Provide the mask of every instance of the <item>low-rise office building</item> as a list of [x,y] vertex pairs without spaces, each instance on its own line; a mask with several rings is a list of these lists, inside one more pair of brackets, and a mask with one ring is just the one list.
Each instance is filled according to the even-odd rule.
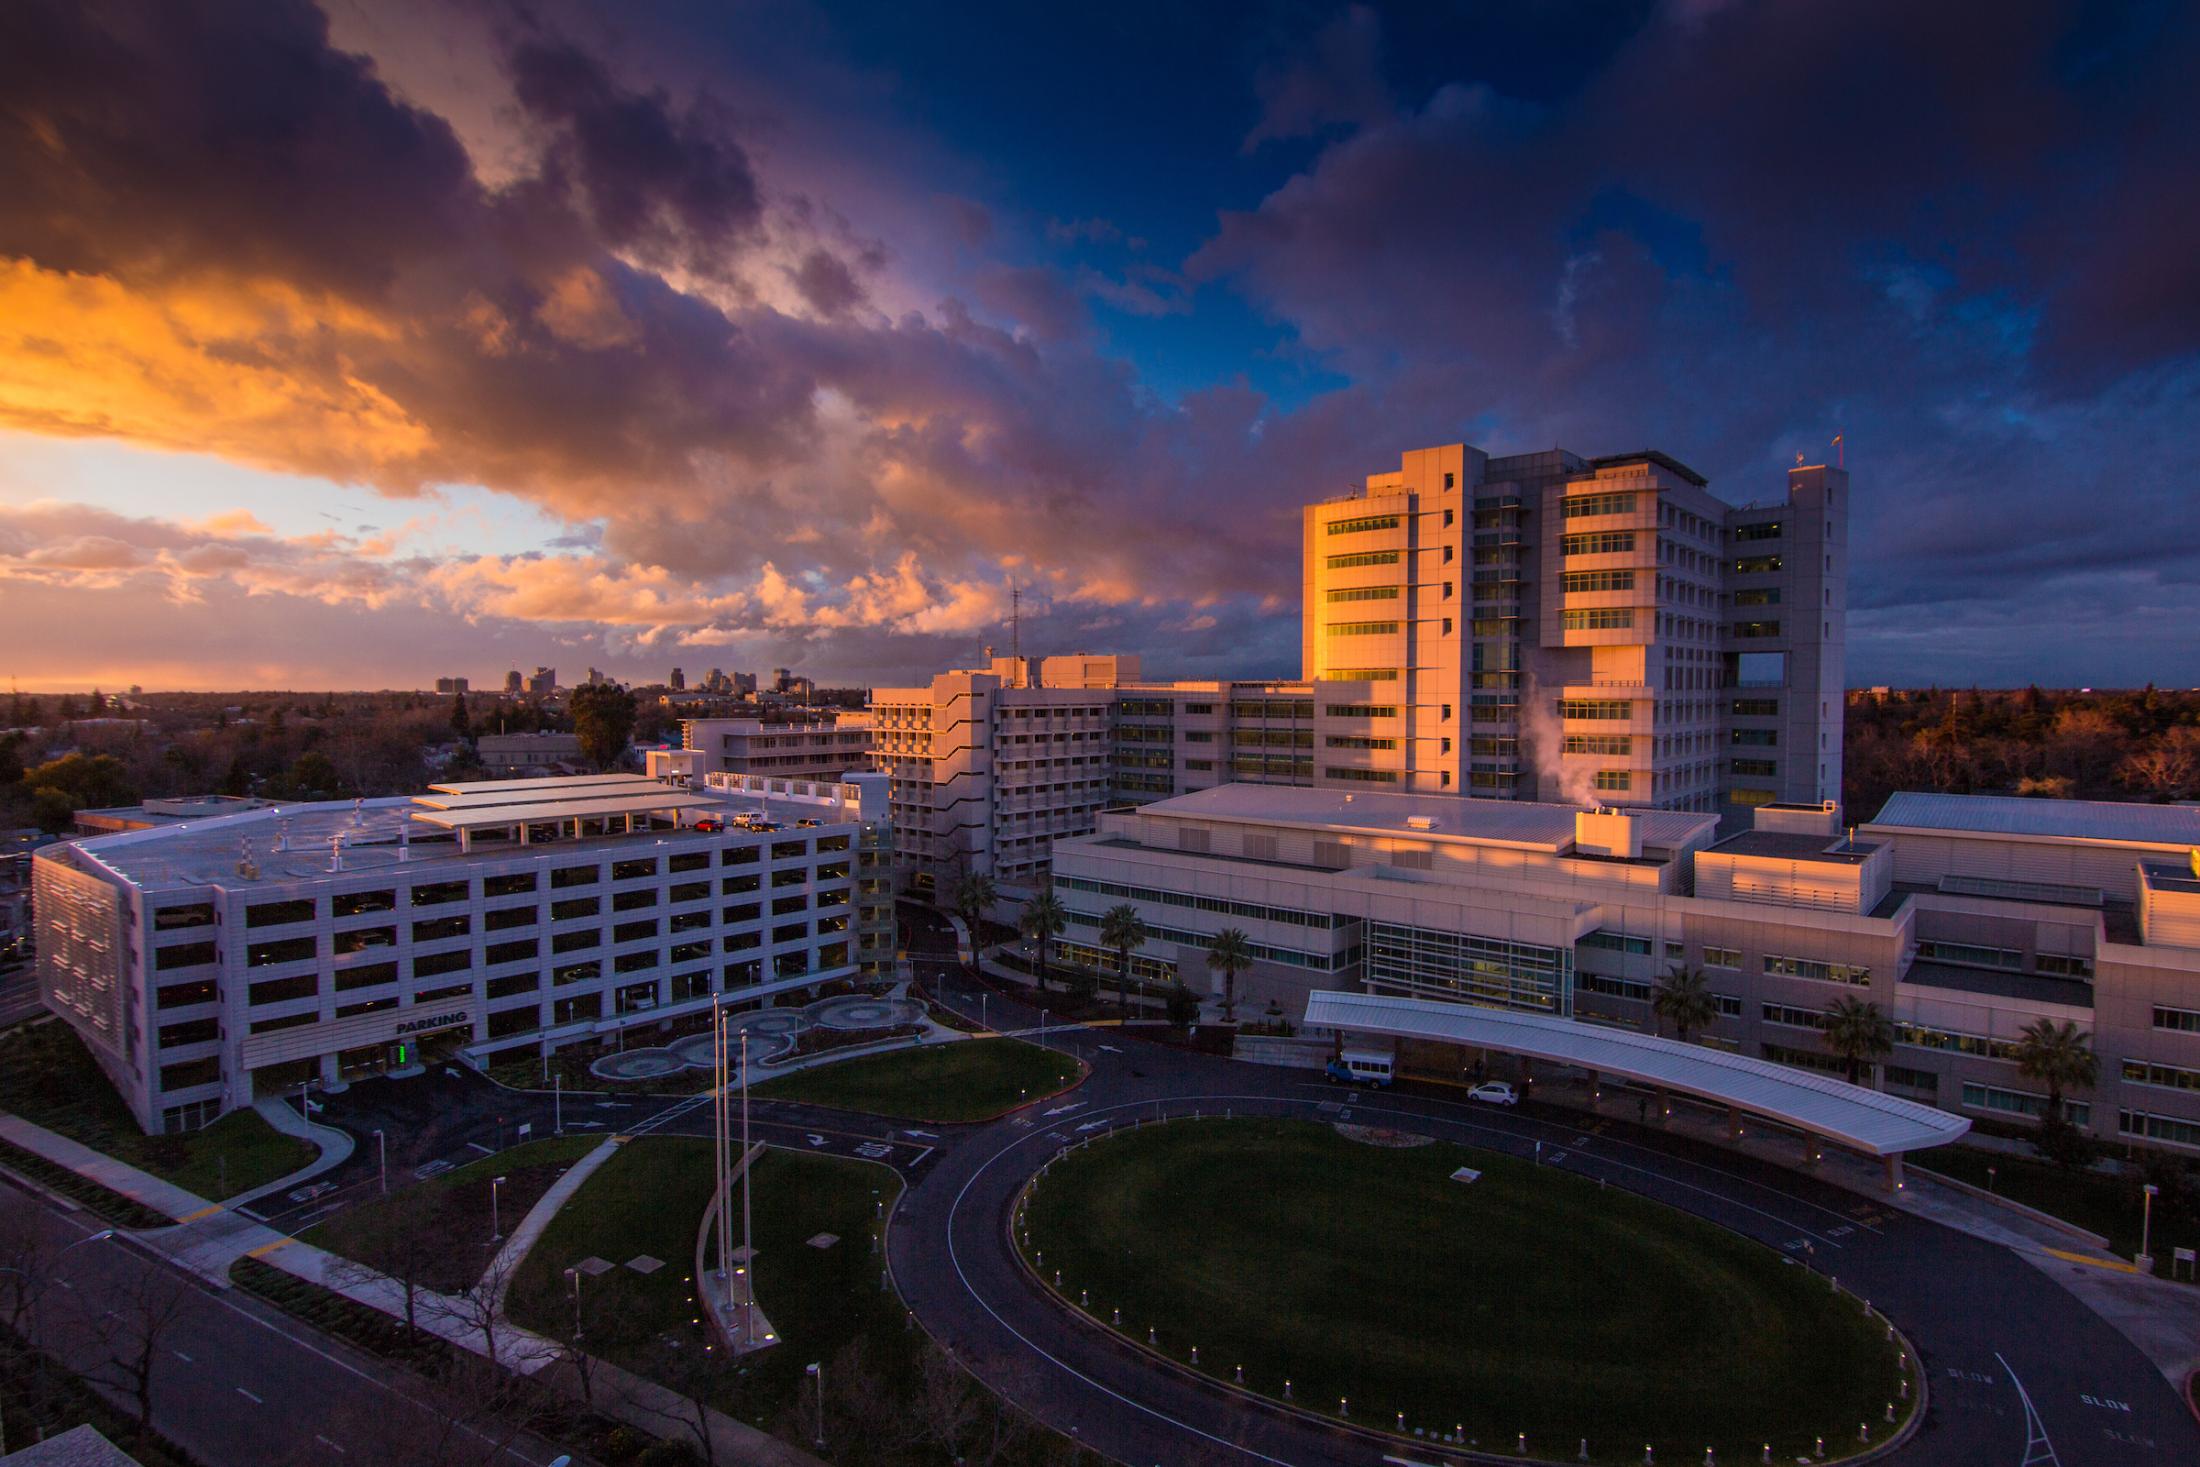
[[559,732],[528,732],[507,734],[484,734],[477,739],[475,750],[483,769],[503,774],[566,768],[578,769],[584,766],[584,757],[577,734]]
[[891,959],[891,894],[861,896],[891,860],[883,777],[863,773],[831,786],[720,776],[717,787],[678,789],[628,774],[442,785],[411,799],[287,805],[49,846],[33,858],[41,984],[46,1005],[77,1030],[147,1131],[191,1129],[262,1094],[370,1074],[460,1049],[477,1058],[513,1050],[531,1053],[706,1008],[721,996],[742,1003],[848,976]]
[[1837,998],[1873,1001],[1893,1020],[1896,1050],[1866,1070],[1880,1089],[1976,1117],[2029,1122],[2044,1110],[2044,1087],[2020,1075],[2014,1056],[2020,1030],[2040,1018],[2067,1019],[2093,1034],[2102,1077],[2092,1093],[2072,1096],[2072,1118],[2105,1139],[2200,1148],[2200,808],[1898,794],[1873,822],[1847,833],[1833,805],[1763,805],[1750,828],[1719,840],[1713,814],[1233,785],[1102,815],[1094,834],[1055,845],[1052,884],[1072,915],[1065,937],[1079,957],[1112,967],[1096,939],[1101,914],[1129,901],[1153,934],[1133,969],[1219,991],[1204,962],[1208,942],[1224,927],[1247,933],[1256,962],[1239,980],[1240,1007],[1299,1015],[1312,991],[1342,989],[1494,1006],[1651,1030],[1654,984],[1677,966],[1703,971],[1718,1008],[1705,1042],[1807,1069],[1842,1071],[1821,1037]]

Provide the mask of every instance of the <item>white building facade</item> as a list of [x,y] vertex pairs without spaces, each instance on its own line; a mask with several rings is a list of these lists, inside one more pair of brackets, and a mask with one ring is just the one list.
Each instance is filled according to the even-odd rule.
[[858,916],[865,849],[890,848],[884,779],[867,773],[830,786],[682,791],[628,775],[445,785],[416,798],[287,806],[50,846],[35,857],[41,982],[46,1005],[77,1030],[147,1131],[195,1128],[261,1094],[385,1071],[431,1053],[530,1054],[732,1001],[744,1003],[862,973],[866,950],[891,957],[891,885],[864,925]]
[[1834,807],[1771,803],[1756,810],[1753,827],[1718,841],[1714,815],[1238,785],[1104,814],[1094,835],[1057,844],[1051,880],[1072,915],[1066,938],[1108,965],[1095,940],[1101,914],[1129,901],[1154,935],[1136,965],[1217,992],[1205,947],[1223,927],[1245,932],[1257,961],[1239,983],[1241,1012],[1299,1016],[1311,991],[1342,989],[1488,1005],[1650,1030],[1653,985],[1676,966],[1702,970],[1719,1008],[1705,1041],[1755,1057],[1838,1073],[1821,1033],[1837,998],[1873,1001],[1894,1021],[1896,1050],[1867,1073],[1879,1089],[1977,1118],[2032,1124],[2045,1108],[2042,1088],[2017,1072],[2017,1035],[2038,1018],[2068,1020],[2091,1033],[2102,1076],[2095,1091],[2070,1097],[2073,1118],[2105,1140],[2200,1149],[2200,809],[1972,797],[1897,795],[1874,822],[1845,835]]

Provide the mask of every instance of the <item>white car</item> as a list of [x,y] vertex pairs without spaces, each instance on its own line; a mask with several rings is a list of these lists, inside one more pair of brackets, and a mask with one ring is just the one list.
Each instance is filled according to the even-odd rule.
[[1519,1098],[1514,1086],[1507,1082],[1491,1081],[1476,1085],[1469,1092],[1470,1099],[1502,1106],[1511,1106],[1517,1104]]

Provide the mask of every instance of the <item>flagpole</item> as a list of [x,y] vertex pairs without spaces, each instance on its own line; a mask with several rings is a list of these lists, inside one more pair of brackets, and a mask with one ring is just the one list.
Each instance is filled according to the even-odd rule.
[[753,1192],[748,1093],[749,1068],[747,1059],[748,1035],[746,1027],[741,1033],[741,1087],[743,1156],[742,1173],[744,1223],[744,1276],[747,1286],[744,1308],[743,1348],[751,1348],[755,1314],[754,1260],[751,1197]]

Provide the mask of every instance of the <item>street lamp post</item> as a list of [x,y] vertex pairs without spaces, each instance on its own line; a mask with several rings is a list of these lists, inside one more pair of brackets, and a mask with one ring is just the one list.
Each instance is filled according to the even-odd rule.
[[816,1396],[816,1422],[814,1444],[817,1449],[822,1450],[824,1446],[822,1383],[821,1364],[812,1362],[806,1368],[806,1373],[815,1382]]
[[2159,1189],[2156,1184],[2148,1183],[2142,1186],[2143,1215],[2142,1220],[2142,1244],[2140,1252],[2143,1267],[2151,1268],[2150,1230],[2151,1218],[2151,1204]]
[[380,1176],[380,1194],[386,1198],[388,1194],[386,1136],[384,1130],[376,1129],[373,1134],[378,1144],[378,1161]]
[[499,1206],[499,1189],[506,1180],[505,1176],[497,1176],[492,1179],[492,1244],[502,1240]]

